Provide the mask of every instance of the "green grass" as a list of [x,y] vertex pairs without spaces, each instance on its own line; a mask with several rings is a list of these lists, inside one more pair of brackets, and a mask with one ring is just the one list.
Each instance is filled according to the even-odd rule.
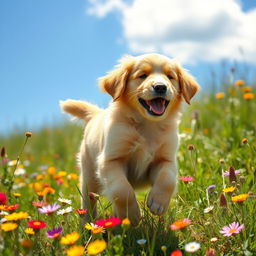
[[[75,231],[80,234],[80,239],[74,243],[81,246],[87,244],[88,240],[103,239],[107,242],[107,247],[100,255],[169,255],[174,249],[181,249],[184,255],[191,255],[183,249],[187,243],[194,241],[200,243],[201,247],[194,255],[205,255],[207,250],[212,247],[215,251],[215,255],[256,255],[256,219],[255,214],[256,210],[254,194],[256,194],[255,180],[256,152],[255,132],[256,128],[256,116],[253,112],[256,107],[256,99],[244,100],[244,91],[236,86],[228,86],[223,99],[216,99],[214,95],[205,95],[185,109],[180,126],[181,140],[178,154],[179,176],[193,176],[194,180],[188,183],[178,180],[178,192],[171,202],[168,213],[161,218],[151,215],[144,203],[147,191],[138,195],[139,202],[143,213],[143,219],[138,227],[127,227],[119,226],[109,229],[103,234],[93,235],[80,224],[80,216],[74,211],[64,216],[54,213],[50,216],[39,214],[37,208],[32,205],[32,201],[38,201],[38,196],[35,191],[35,185],[40,190],[49,185],[55,190],[54,194],[47,195],[47,202],[54,203],[60,197],[71,199],[73,209],[80,209],[80,195],[77,187],[78,179],[71,179],[70,173],[79,175],[79,171],[76,164],[76,156],[82,136],[82,127],[78,125],[67,123],[55,128],[45,128],[33,133],[32,137],[28,139],[24,152],[20,154],[21,148],[26,138],[24,134],[13,134],[7,137],[0,137],[0,145],[5,147],[9,159],[14,160],[20,155],[20,163],[25,166],[17,166],[25,169],[26,173],[20,176],[14,176],[14,183],[12,189],[12,176],[15,166],[1,165],[0,173],[1,183],[0,192],[8,193],[9,199],[8,204],[20,204],[16,212],[25,211],[35,220],[41,219],[47,223],[47,227],[32,235],[25,234],[27,219],[16,221],[19,227],[14,230],[7,232],[0,229],[0,255],[66,255],[66,250],[72,246],[60,244],[59,239],[50,239],[44,233],[49,229],[61,226],[63,229],[62,236]],[[220,229],[234,222],[244,224],[245,228],[238,234],[226,237],[221,234]],[[110,204],[104,198],[100,197],[99,218],[106,218],[112,216]],[[191,218],[192,224],[180,230],[174,231],[170,230],[170,226],[176,219]],[[237,182],[230,184],[228,177],[222,178],[222,172],[228,170],[232,166],[241,170],[241,174],[236,176]],[[233,185],[237,188],[232,195],[225,194],[228,206],[220,206],[220,198],[223,188]],[[231,196],[250,192],[250,196],[242,203],[231,202]],[[216,185],[215,190],[207,197],[206,188],[212,184]],[[210,213],[204,213],[204,209],[210,205],[215,207]],[[144,247],[137,243],[137,239],[147,239]],[[55,167],[55,174],[51,176],[48,172],[49,167]],[[24,247],[25,239],[32,242],[31,247]],[[21,197],[14,197],[13,192],[21,193]],[[249,143],[242,143],[243,138],[247,139]],[[216,236],[217,242],[211,242]],[[64,182],[59,185],[57,181]],[[193,144],[193,150],[189,150]],[[66,175],[60,178],[61,174]]]

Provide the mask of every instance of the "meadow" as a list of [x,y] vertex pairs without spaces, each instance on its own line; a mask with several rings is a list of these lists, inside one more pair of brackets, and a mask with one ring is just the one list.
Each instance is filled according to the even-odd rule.
[[0,255],[71,255],[75,256],[84,255],[158,255],[176,256],[181,255],[256,255],[256,198],[255,174],[256,160],[256,143],[255,139],[256,123],[256,116],[254,112],[256,108],[255,87],[237,79],[234,83],[222,87],[222,91],[203,95],[186,108],[181,119],[180,130],[180,148],[177,155],[179,168],[178,191],[171,201],[168,213],[161,217],[153,216],[148,210],[145,204],[147,191],[137,194],[143,217],[139,226],[133,228],[128,219],[121,220],[113,217],[111,205],[108,201],[99,195],[91,194],[99,203],[99,216],[85,225],[80,225],[84,214],[90,215],[89,209],[80,209],[79,172],[76,161],[76,156],[82,136],[82,126],[72,123],[64,123],[56,127],[46,128],[30,133],[14,133],[7,136],[0,136],[1,157],[0,174]]

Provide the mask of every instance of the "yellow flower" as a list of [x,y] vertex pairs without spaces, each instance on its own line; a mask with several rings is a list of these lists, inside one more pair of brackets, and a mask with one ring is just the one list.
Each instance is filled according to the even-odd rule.
[[13,193],[13,196],[18,197],[22,196],[21,195],[20,193]]
[[66,236],[62,237],[60,242],[62,243],[60,244],[65,244],[67,245],[74,244],[79,238],[80,237],[78,233],[76,232],[72,232],[74,233],[67,234]]
[[122,224],[125,225],[130,225],[131,223],[129,219],[127,218],[126,218],[122,220]]
[[43,174],[39,174],[38,176],[37,174],[36,180],[41,180],[45,177],[44,176]]
[[105,249],[107,245],[105,241],[103,240],[95,240],[95,241],[90,243],[87,248],[87,254],[91,255],[95,255],[105,250]]
[[14,219],[14,221],[22,219],[28,218],[29,216],[27,212],[15,212],[11,214],[5,216],[5,219],[9,221],[13,221]]
[[35,234],[34,230],[31,228],[26,228],[25,231],[26,234],[33,235]]
[[56,168],[54,167],[49,167],[47,171],[49,175],[54,175],[56,171]]
[[217,98],[215,99],[223,99],[225,97],[225,93],[221,92],[217,93],[216,93],[215,97]]
[[235,196],[231,197],[231,200],[234,202],[242,202],[246,200],[248,196],[248,194],[242,194]]
[[235,80],[235,85],[239,86],[243,86],[244,85],[244,81],[242,80],[237,80],[236,82]]
[[225,188],[223,190],[224,193],[231,193],[237,188],[232,186],[231,187]]
[[246,86],[241,89],[245,92],[249,92],[253,90],[252,89],[250,86]]
[[68,179],[73,180],[77,180],[78,179],[78,175],[75,173],[71,173],[68,175]]
[[60,177],[63,177],[67,175],[67,172],[63,171],[60,171],[56,174]]
[[2,230],[7,232],[10,231],[11,231],[17,228],[19,226],[15,223],[11,222],[8,222],[3,224],[2,223],[1,228]]
[[249,100],[254,99],[254,94],[252,93],[245,93],[243,96],[244,99]]
[[75,245],[71,247],[66,251],[68,256],[82,256],[84,253],[84,247],[80,245]]
[[247,138],[243,138],[242,141],[243,144],[247,144],[248,143],[248,139]]
[[105,232],[104,228],[95,224],[91,223],[92,224],[86,223],[85,226],[86,229],[91,230],[92,233],[95,234],[103,233]]

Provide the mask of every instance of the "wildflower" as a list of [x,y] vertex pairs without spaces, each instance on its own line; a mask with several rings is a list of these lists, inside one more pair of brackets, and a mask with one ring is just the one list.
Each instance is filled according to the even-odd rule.
[[30,228],[37,229],[41,229],[46,227],[46,223],[44,221],[36,220],[30,220],[32,221],[28,221],[28,225]]
[[11,211],[12,211],[16,210],[19,206],[19,204],[14,204],[16,205],[0,205],[0,210]]
[[17,228],[19,226],[15,223],[11,222],[6,222],[8,223],[1,224],[1,229],[6,232],[11,231]]
[[89,192],[89,196],[91,200],[98,200],[100,196],[97,194],[93,192]]
[[214,207],[215,206],[210,206],[204,209],[204,213],[208,213],[212,211]]
[[68,204],[71,205],[71,200],[62,198],[58,198],[58,202],[59,201],[64,204]]
[[226,198],[224,194],[221,194],[220,197],[220,206],[223,207],[227,207],[227,202]]
[[248,193],[248,197],[251,198],[255,198],[256,197],[252,191],[249,191]]
[[178,230],[183,228],[191,224],[191,220],[187,218],[183,218],[185,219],[178,220],[174,222],[174,223],[170,225],[171,230]]
[[71,247],[65,252],[67,252],[67,256],[80,256],[84,255],[84,247],[80,245],[75,245]]
[[[8,212],[4,211],[0,211],[0,216],[4,216],[10,214]],[[1,222],[1,221],[0,220],[0,222]]]
[[210,242],[214,243],[217,242],[218,238],[216,237],[214,237],[210,239]]
[[21,245],[25,248],[31,248],[32,246],[32,241],[28,239],[24,239],[21,241]]
[[61,207],[59,206],[61,205],[59,205],[55,203],[51,205],[42,206],[44,207],[38,209],[39,212],[43,214],[48,214],[48,215],[53,213],[54,212]]
[[83,215],[87,213],[88,211],[88,209],[76,209],[76,211],[79,215]]
[[54,194],[55,193],[55,189],[54,189],[50,187],[45,187],[43,191],[42,192],[43,196],[49,194]]
[[12,160],[8,162],[8,166],[15,166],[17,164],[17,160]]
[[232,186],[230,187],[224,188],[223,191],[225,193],[230,193],[235,192],[233,191],[237,188]]
[[62,227],[57,227],[59,228],[55,228],[47,231],[46,234],[49,238],[58,238],[62,232]]
[[211,185],[207,187],[207,191],[210,193],[211,193],[215,190],[216,186],[217,185]]
[[248,194],[242,194],[235,196],[231,197],[231,200],[234,202],[242,202],[246,200],[248,196]]
[[178,180],[182,180],[184,182],[189,182],[194,180],[195,179],[191,176],[182,176],[178,178],[180,179]]
[[20,197],[22,195],[19,193],[13,193],[13,196],[16,197]]
[[188,252],[193,253],[199,250],[201,246],[200,247],[200,243],[196,242],[191,242],[185,245],[185,251]]
[[57,210],[57,215],[64,215],[69,213],[72,212],[73,208],[70,206],[70,207],[65,208],[67,209],[62,209],[58,211]]
[[146,243],[148,241],[145,239],[140,239],[136,241],[139,245],[143,247]]
[[247,138],[243,138],[242,140],[242,144],[247,144],[248,143],[248,139]]
[[32,132],[26,132],[25,134],[27,138],[31,137],[32,136]]
[[221,92],[219,92],[215,94],[215,98],[218,99],[223,99],[225,97],[225,93]]
[[[230,171],[226,171],[225,173],[224,171],[224,175],[225,177],[230,176]],[[235,175],[240,175],[241,174],[241,170],[235,170]]]
[[254,99],[254,94],[252,93],[247,92],[249,93],[244,93],[243,97],[245,100],[249,100]]
[[230,167],[229,172],[229,179],[230,183],[234,183],[234,185],[236,181],[237,181],[234,167]]
[[187,148],[187,149],[191,151],[195,149],[194,145],[193,144],[189,144]]
[[87,250],[87,254],[92,255],[94,255],[98,254],[106,249],[107,244],[106,243],[104,240],[96,240],[92,242],[88,245]]
[[54,175],[56,171],[56,168],[54,167],[49,167],[47,171],[49,175]]
[[10,214],[4,217],[6,218],[6,220],[11,221],[15,220],[13,221],[24,219],[29,217],[28,213],[26,212],[15,212],[11,214]]
[[75,232],[72,232],[72,233],[65,235],[67,236],[62,237],[60,243],[63,244],[68,245],[73,244],[78,240],[80,236],[79,233]]
[[98,220],[94,223],[96,223],[96,225],[106,228],[111,227],[118,225],[119,225],[123,222],[122,221],[120,218],[114,217],[113,217],[106,219],[102,219]]
[[177,249],[175,250],[172,252],[171,252],[170,256],[182,256],[183,255],[181,251]]
[[249,86],[246,86],[242,88],[242,91],[247,92],[251,92],[252,90],[253,89]]
[[92,233],[95,234],[104,233],[105,231],[106,230],[102,227],[92,223],[88,224],[90,223],[86,223],[85,226],[86,229],[91,230]]
[[0,192],[0,205],[5,205],[7,203],[8,199],[6,194],[2,192]]
[[46,203],[48,202],[42,201],[38,202],[34,201],[33,200],[32,204],[37,207],[42,207],[48,204]]
[[131,224],[130,220],[127,218],[126,218],[122,220],[122,225],[126,225],[127,226]]
[[162,247],[161,245],[161,249],[165,254],[167,249],[167,248],[164,244]]
[[245,80],[237,80],[236,82],[235,80],[235,85],[239,86],[243,86],[245,82],[243,81]]
[[34,235],[35,233],[35,231],[31,228],[26,228],[25,231],[26,234],[30,235]]
[[230,226],[225,226],[221,229],[223,230],[220,230],[220,233],[223,234],[223,235],[228,237],[234,235],[232,234],[236,234],[240,233],[240,231],[244,229],[244,224],[240,225],[239,224],[238,222],[234,222],[231,224],[228,225]]
[[208,250],[207,248],[206,255],[207,256],[215,256],[216,254],[214,249],[213,248],[209,248]]
[[26,170],[23,168],[20,168],[16,169],[16,170],[14,174],[16,176],[22,176],[26,174]]
[[66,177],[70,180],[77,180],[78,179],[78,175],[75,173],[71,173]]

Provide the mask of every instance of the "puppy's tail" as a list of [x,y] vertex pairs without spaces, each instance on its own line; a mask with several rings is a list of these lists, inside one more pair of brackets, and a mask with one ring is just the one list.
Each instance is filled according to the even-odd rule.
[[92,104],[84,101],[72,100],[71,99],[67,100],[58,102],[60,103],[60,106],[63,111],[72,115],[79,119],[81,119],[87,122],[94,116],[104,110]]

